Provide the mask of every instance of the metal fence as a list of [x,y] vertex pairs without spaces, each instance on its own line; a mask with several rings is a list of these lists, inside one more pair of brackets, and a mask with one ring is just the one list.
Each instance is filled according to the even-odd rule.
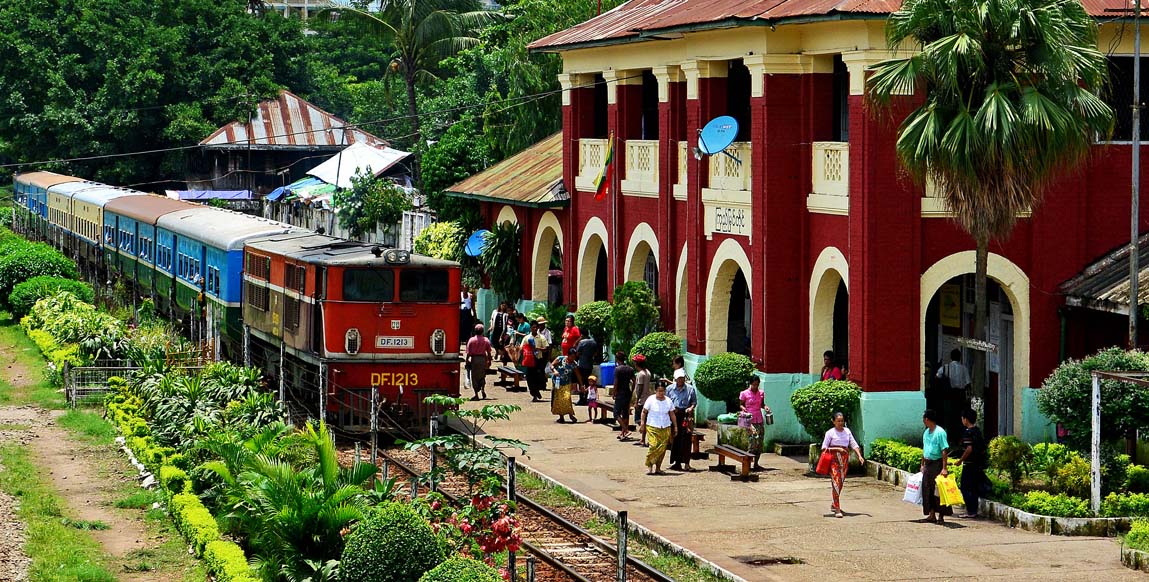
[[126,377],[139,368],[132,366],[87,366],[83,367],[70,367],[65,370],[64,375],[65,390],[69,406],[73,408],[88,403],[101,403],[103,396],[111,390],[108,385],[108,380],[112,377]]

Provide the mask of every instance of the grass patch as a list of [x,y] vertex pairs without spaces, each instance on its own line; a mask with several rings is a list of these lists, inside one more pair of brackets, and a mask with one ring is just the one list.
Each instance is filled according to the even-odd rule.
[[667,575],[678,582],[722,582],[722,579],[707,571],[701,569],[691,560],[672,553],[655,550],[643,544],[632,541],[628,545],[628,550],[630,555]]
[[60,519],[62,524],[76,529],[85,531],[104,530],[110,529],[110,525],[98,520],[73,520],[68,518]]
[[614,524],[597,517],[592,517],[583,524],[583,527],[598,537],[606,539],[615,539],[617,536],[617,528]]
[[115,582],[115,576],[108,570],[98,543],[87,534],[62,523],[63,512],[59,500],[51,489],[40,477],[40,471],[31,460],[28,450],[16,445],[0,446],[0,463],[7,469],[0,473],[0,489],[20,500],[19,517],[27,525],[25,551],[32,560],[29,576],[29,582]]
[[45,362],[39,350],[8,312],[0,312],[0,345],[8,346],[16,363],[26,370],[30,377],[30,384],[20,387],[14,386],[0,379],[0,403],[9,404],[36,404],[46,409],[61,410],[66,408],[65,397],[61,389],[54,386],[47,380]]
[[516,487],[526,493],[534,501],[550,508],[569,507],[575,507],[580,505],[579,500],[566,488],[559,486],[553,486],[533,475],[528,473],[518,473],[516,480]]
[[114,502],[114,507],[124,509],[151,509],[154,503],[160,500],[161,496],[158,492],[140,489]]
[[71,409],[57,419],[58,424],[85,440],[98,444],[111,444],[116,436],[115,428],[98,414],[94,412],[78,409]]

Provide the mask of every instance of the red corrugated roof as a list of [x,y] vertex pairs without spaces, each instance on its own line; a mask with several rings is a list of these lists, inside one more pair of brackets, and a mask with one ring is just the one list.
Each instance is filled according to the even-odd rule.
[[219,148],[237,147],[272,148],[310,147],[337,148],[361,142],[374,146],[387,147],[389,143],[361,129],[352,128],[345,130],[347,124],[342,120],[306,101],[289,91],[283,90],[276,99],[260,102],[251,121],[236,121],[218,129],[199,144]]
[[[754,20],[775,21],[798,17],[825,16],[837,14],[874,15],[885,15],[897,10],[902,0],[632,0],[609,11],[568,29],[542,38],[530,44],[529,48],[537,50],[554,50],[591,43],[605,43],[617,42],[680,27],[723,23]],[[1097,17],[1114,17],[1110,10],[1127,8],[1127,0],[1084,0],[1083,4],[1090,14]]]

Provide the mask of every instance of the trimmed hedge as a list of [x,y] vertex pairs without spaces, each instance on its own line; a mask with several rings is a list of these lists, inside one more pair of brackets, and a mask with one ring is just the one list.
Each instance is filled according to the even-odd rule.
[[372,512],[354,528],[348,537],[341,558],[340,575],[343,582],[409,582],[418,578],[444,561],[444,554],[430,525],[411,507],[397,503],[386,503]]
[[644,355],[646,359],[646,367],[655,374],[661,377],[668,377],[672,372],[673,368],[672,364],[675,357],[683,355],[682,338],[670,332],[653,332],[640,339],[631,350],[629,356],[632,361],[635,355],[640,354]]
[[835,412],[843,412],[848,420],[855,415],[860,402],[861,390],[854,382],[840,380],[820,381],[795,391],[791,396],[791,403],[800,422],[808,434],[818,439],[833,426],[831,415]]
[[169,465],[163,465],[159,471],[159,481],[162,488],[170,493],[187,493],[191,491],[191,482],[186,472],[176,467]]
[[923,451],[920,447],[915,447],[893,439],[877,439],[872,442],[869,457],[873,461],[912,473],[916,473],[920,470]]
[[202,557],[208,543],[222,539],[216,520],[196,495],[188,493],[181,493],[172,496],[169,502],[169,509],[174,523],[177,529],[193,547],[197,557]]
[[742,390],[746,388],[756,369],[754,363],[745,355],[733,353],[722,353],[709,358],[697,367],[694,374],[694,383],[697,388],[706,398],[716,401],[725,401],[736,399]]
[[85,303],[94,303],[94,292],[91,286],[83,282],[64,278],[49,276],[38,276],[31,278],[16,285],[8,296],[8,303],[13,316],[17,320],[28,314],[37,301],[45,297],[53,296],[61,292],[69,292]]
[[247,561],[243,550],[236,544],[229,541],[217,540],[207,544],[203,553],[203,559],[208,569],[213,575],[216,582],[259,582],[259,579],[252,570]]
[[1134,549],[1142,551],[1149,551],[1149,521],[1143,518],[1133,519],[1129,532],[1125,535],[1124,540],[1125,545]]
[[16,285],[38,276],[50,276],[71,279],[79,279],[79,272],[74,262],[47,244],[22,241],[18,243],[12,243],[5,246],[4,252],[0,254],[0,300],[6,304]]
[[1137,493],[1111,493],[1103,499],[1101,507],[1101,516],[1106,517],[1149,517],[1149,494]]
[[1040,515],[1055,517],[1092,517],[1087,500],[1063,494],[1055,495],[1045,491],[1031,491],[1023,495],[1018,493],[1011,497],[1009,504],[1022,511]]
[[471,558],[459,557],[453,557],[435,567],[419,578],[419,582],[502,582],[503,578],[498,571],[483,562]]

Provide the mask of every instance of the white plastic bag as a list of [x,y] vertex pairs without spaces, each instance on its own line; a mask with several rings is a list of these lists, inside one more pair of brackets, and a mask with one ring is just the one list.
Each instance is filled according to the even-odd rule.
[[923,477],[922,473],[918,472],[910,476],[906,486],[905,492],[903,497],[903,501],[908,503],[920,505],[922,504],[921,486]]

